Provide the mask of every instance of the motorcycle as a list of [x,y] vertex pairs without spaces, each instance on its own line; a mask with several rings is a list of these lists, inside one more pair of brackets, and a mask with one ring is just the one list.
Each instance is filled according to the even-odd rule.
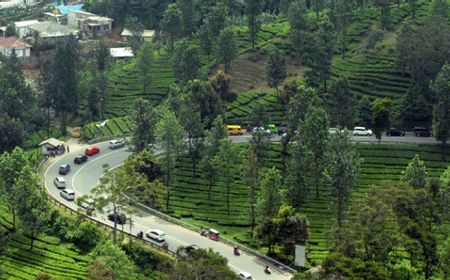
[[137,233],[137,236],[139,239],[143,239],[144,237],[144,233],[141,231]]
[[238,247],[235,247],[234,250],[234,255],[236,256],[240,256],[240,252]]

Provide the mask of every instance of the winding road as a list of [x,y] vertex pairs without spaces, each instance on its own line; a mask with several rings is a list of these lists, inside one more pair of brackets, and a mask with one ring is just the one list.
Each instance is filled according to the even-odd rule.
[[[213,241],[199,235],[199,233],[161,219],[146,212],[140,211],[140,215],[133,218],[133,223],[132,232],[134,235],[141,231],[145,232],[150,229],[158,229],[163,230],[166,234],[166,239],[171,250],[174,251],[180,246],[185,246],[194,244],[202,248],[211,248],[228,259],[229,266],[236,272],[245,271],[250,272],[255,280],[270,279],[290,279],[293,275],[286,271],[279,270],[271,266],[273,271],[271,275],[266,275],[263,270],[266,265],[264,261],[252,255],[241,252],[241,256],[233,256],[233,247],[224,243]],[[108,149],[108,142],[96,144],[101,149],[101,153],[90,157],[87,162],[81,165],[74,164],[73,160],[76,155],[82,153],[87,146],[71,147],[71,153],[65,154],[59,157],[50,159],[44,175],[44,183],[49,193],[57,200],[75,210],[79,207],[73,202],[67,201],[59,195],[60,190],[55,187],[53,183],[54,178],[58,176],[58,169],[61,164],[67,163],[71,165],[72,169],[65,177],[67,184],[70,188],[74,189],[77,197],[85,194],[89,194],[93,187],[97,185],[102,173],[102,165],[107,164],[112,168],[119,166],[131,154],[125,147],[120,149],[112,150]],[[405,137],[384,137],[382,142],[391,143],[409,143],[435,144],[439,143],[433,137],[421,138],[415,137],[409,132]],[[112,222],[108,221],[105,214],[94,213],[93,218],[107,224],[113,226]],[[233,142],[248,142],[252,135],[245,135],[232,137]],[[360,142],[378,142],[373,136],[371,137],[353,137],[354,140]],[[278,136],[273,136],[272,141],[280,140]],[[125,230],[130,231],[128,222],[125,226]]]

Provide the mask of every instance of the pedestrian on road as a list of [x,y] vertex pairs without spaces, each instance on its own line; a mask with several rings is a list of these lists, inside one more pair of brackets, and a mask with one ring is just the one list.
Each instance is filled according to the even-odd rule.
[[67,148],[67,153],[70,153],[70,150],[68,145]]

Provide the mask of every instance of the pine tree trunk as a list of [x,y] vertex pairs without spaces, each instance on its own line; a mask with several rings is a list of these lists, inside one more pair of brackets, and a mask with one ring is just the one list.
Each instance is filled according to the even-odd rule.
[[209,183],[208,196],[208,200],[211,200],[212,184],[212,176],[210,176],[209,179]]

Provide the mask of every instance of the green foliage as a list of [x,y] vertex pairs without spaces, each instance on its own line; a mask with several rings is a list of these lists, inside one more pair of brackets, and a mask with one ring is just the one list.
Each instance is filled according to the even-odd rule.
[[406,183],[415,188],[419,188],[421,189],[425,188],[426,184],[427,176],[426,165],[425,167],[424,161],[420,160],[420,158],[418,154],[416,154],[413,159],[409,162],[407,167],[406,169],[402,174],[402,181]]
[[389,129],[391,125],[391,105],[392,101],[388,98],[382,99],[376,99],[372,104],[372,122],[373,131],[375,135],[380,143],[383,132]]
[[242,162],[240,151],[238,147],[232,144],[231,140],[227,139],[223,139],[218,143],[220,143],[216,154],[214,158],[215,163],[219,171],[225,179],[226,191],[227,212],[229,216],[231,213],[231,194],[234,184],[234,176],[237,171],[236,166],[237,164]]
[[281,83],[286,77],[286,59],[283,53],[278,48],[274,46],[270,46],[268,50],[268,60],[266,68],[266,73],[267,77],[268,85],[276,88],[278,93],[278,87]]
[[281,175],[277,169],[273,168],[266,171],[262,172],[260,184],[260,190],[258,194],[256,209],[258,220],[261,224],[266,220],[273,219],[277,214],[282,202],[281,188],[282,190]]
[[[124,280],[133,279],[142,279],[139,274],[136,266],[126,254],[123,250],[118,247],[108,240],[102,240],[94,249],[91,254],[94,259],[103,262],[105,267],[109,269],[111,273],[112,279]],[[91,263],[91,266],[97,266],[95,261]]]
[[57,47],[53,61],[51,62],[51,66],[47,74],[50,78],[48,85],[47,91],[51,92],[50,97],[55,110],[60,119],[60,129],[62,134],[65,135],[66,133],[67,120],[68,114],[76,113],[79,105],[79,96],[77,75],[78,53],[78,46],[74,38],[72,38],[64,43],[60,43]]
[[4,35],[5,38],[13,36],[18,36],[16,31],[15,26],[13,23],[11,23],[7,25],[6,28]]
[[431,87],[435,95],[437,101],[433,109],[433,133],[437,140],[441,141],[443,146],[447,142],[450,132],[450,66],[446,63],[438,74],[434,82]]
[[219,94],[215,91],[210,82],[197,80],[192,80],[194,81],[189,82],[187,86],[186,91],[197,104],[200,110],[201,121],[207,129],[211,126],[216,117],[222,112],[222,101],[220,98]]
[[326,164],[326,159],[325,155],[327,151],[329,138],[329,120],[328,115],[323,108],[312,105],[307,110],[303,122],[301,122],[299,129],[298,141],[300,141],[311,150],[313,161],[313,165],[311,177],[313,178],[315,189],[316,187],[316,198],[319,198],[319,186],[325,181],[323,174]]
[[309,234],[309,222],[306,216],[299,213],[295,213],[295,209],[291,206],[281,206],[277,216],[274,220],[278,228],[277,233],[277,237],[284,246],[284,250],[286,254],[291,255],[294,253],[294,249],[296,244],[305,245],[307,241]]
[[428,81],[434,78],[441,69],[444,64],[449,58],[448,50],[450,46],[450,42],[446,40],[443,41],[437,38],[445,38],[450,36],[450,30],[446,20],[441,17],[430,17],[424,24],[416,28],[409,22],[405,23],[399,33],[397,44],[397,50],[400,55],[398,58],[401,65],[408,67],[414,82],[420,85],[427,85]]
[[247,18],[247,23],[249,31],[249,34],[250,40],[252,44],[252,48],[255,48],[255,43],[257,34],[261,28],[261,24],[258,18],[259,15],[262,11],[261,1],[257,0],[245,0],[244,3],[245,7],[245,11]]
[[179,8],[177,4],[170,4],[164,12],[163,19],[161,24],[163,33],[167,41],[170,43],[171,49],[173,49],[174,42],[179,38],[183,29],[182,12]]
[[199,249],[191,252],[185,256],[180,258],[180,260],[176,262],[170,274],[170,279],[189,280],[203,279],[207,280],[224,279],[236,279],[236,275],[227,265],[228,260],[210,249],[208,250]]
[[336,219],[339,226],[341,226],[344,218],[345,209],[349,202],[351,193],[356,185],[356,181],[359,170],[361,160],[355,146],[351,141],[346,130],[343,132],[337,132],[330,137],[330,144],[326,158],[328,159],[327,174],[330,181],[329,184],[332,195],[335,196],[334,205],[336,213]]
[[201,64],[200,61],[199,52],[198,48],[189,47],[184,41],[176,45],[172,59],[172,65],[174,73],[177,78],[181,83],[185,83],[198,77]]
[[233,32],[229,28],[221,31],[217,40],[216,56],[218,61],[224,65],[224,69],[226,73],[229,73],[233,61],[237,56],[237,44],[235,40]]
[[140,47],[137,52],[137,66],[141,75],[141,78],[143,82],[143,94],[145,95],[147,94],[147,90],[151,82],[152,66],[152,58],[153,56],[152,51],[152,46],[148,43],[143,43]]
[[132,133],[133,135],[132,140],[136,151],[141,151],[147,148],[149,144],[154,142],[155,137],[154,133],[156,121],[156,117],[150,102],[141,98],[140,98],[135,101],[135,108],[131,116],[132,122]]
[[144,27],[137,17],[131,16],[127,16],[125,22],[124,27],[131,33],[131,37],[128,39],[128,43],[129,43],[134,53],[137,53],[142,43],[142,35],[144,31]]
[[349,84],[347,78],[338,78],[331,84],[330,91],[328,101],[328,110],[330,113],[330,117],[331,123],[338,126],[342,128],[350,128],[354,125],[355,115],[356,99],[353,92],[349,91]]
[[102,235],[98,229],[96,225],[87,222],[83,222],[78,225],[75,231],[71,235],[71,241],[83,252],[89,252],[101,241]]
[[166,210],[169,211],[170,195],[170,189],[172,185],[172,181],[176,170],[176,160],[177,158],[183,150],[184,146],[183,140],[184,136],[183,129],[179,122],[179,121],[175,114],[167,108],[162,107],[159,113],[160,119],[156,126],[156,144],[163,152],[160,160],[162,169],[164,173],[164,182],[167,189],[166,200]]
[[178,7],[180,8],[182,20],[183,24],[182,23],[183,29],[183,35],[185,36],[189,36],[195,31],[196,23],[196,12],[194,2],[193,0],[178,0],[177,3]]

